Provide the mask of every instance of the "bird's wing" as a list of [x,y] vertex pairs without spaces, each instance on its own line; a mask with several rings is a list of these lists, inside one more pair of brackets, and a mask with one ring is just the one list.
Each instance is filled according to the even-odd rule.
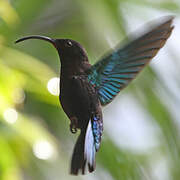
[[125,87],[129,84],[130,81],[134,79],[139,72],[143,69],[164,45],[166,41],[170,35],[172,31],[173,27],[172,25],[173,17],[168,17],[164,22],[159,25],[155,27],[150,31],[146,33],[142,36],[130,42],[122,48],[118,47],[113,51],[92,66],[88,73],[88,79],[90,83],[96,86],[101,104],[105,105],[111,102],[114,97]]

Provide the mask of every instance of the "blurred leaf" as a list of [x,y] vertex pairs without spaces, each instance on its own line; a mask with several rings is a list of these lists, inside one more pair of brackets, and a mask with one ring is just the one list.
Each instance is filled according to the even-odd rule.
[[13,8],[9,3],[8,1],[4,0],[0,0],[0,17],[10,26],[12,26],[16,24],[16,26],[19,21],[19,18],[16,12]]
[[141,163],[141,166],[143,162],[138,162],[140,159],[138,156],[134,155],[129,152],[126,152],[118,148],[111,140],[106,137],[102,144],[102,148],[98,154],[98,156],[97,158],[99,163],[111,174],[114,179],[131,179],[136,180],[144,179],[142,171],[140,166],[138,165]]
[[[154,11],[171,14],[175,12],[179,14],[180,8],[178,2],[168,0],[164,1],[134,0],[89,0],[85,1],[81,0],[76,1],[70,0],[53,1],[45,0],[33,0],[29,1],[19,0],[10,1],[4,0],[0,0],[0,106],[0,179],[5,180],[22,180],[20,179],[39,180],[80,179],[103,179],[98,171],[92,175],[90,174],[83,177],[73,177],[68,174],[70,159],[73,148],[72,137],[75,143],[76,136],[71,136],[69,131],[69,121],[59,104],[58,97],[50,94],[47,89],[47,84],[50,79],[59,75],[59,65],[57,61],[51,61],[51,59],[58,59],[55,49],[41,42],[14,45],[14,40],[27,34],[34,34],[49,35],[53,37],[71,38],[80,42],[87,50],[88,54],[93,62],[100,56],[109,49],[114,47],[126,34],[126,29],[131,21],[127,19],[129,14],[134,15],[134,19],[141,17],[150,16],[143,11],[145,7],[151,12],[150,17]],[[175,117],[168,106],[168,102],[162,99],[160,90],[156,86],[157,82],[161,88],[165,89],[166,95],[178,104],[179,100],[170,86],[166,87],[164,83],[151,68],[146,68],[129,87],[125,90],[136,98],[145,114],[153,120],[157,127],[160,134],[157,138],[158,144],[156,148],[145,153],[138,152],[120,147],[116,145],[114,140],[105,133],[101,148],[97,155],[97,169],[100,166],[104,175],[109,174],[114,179],[132,180],[149,179],[157,180],[159,178],[154,175],[155,170],[160,174],[169,174],[170,179],[178,180],[180,176],[179,170],[180,160],[179,126],[176,121]],[[40,140],[47,140],[54,148],[56,155],[56,159],[40,160],[34,156],[33,147]],[[8,122],[5,117],[5,113],[10,107],[17,112],[18,118],[12,123]],[[157,163],[152,163],[152,169],[149,165],[154,158],[158,161],[159,157],[163,157],[167,162],[167,168],[165,167],[156,170]],[[132,6],[133,11],[129,12],[128,8],[122,9],[124,3]],[[178,73],[174,75],[175,82],[179,83]],[[17,102],[18,98],[23,100]],[[129,128],[127,133],[131,134]],[[173,60],[175,56],[170,56]]]

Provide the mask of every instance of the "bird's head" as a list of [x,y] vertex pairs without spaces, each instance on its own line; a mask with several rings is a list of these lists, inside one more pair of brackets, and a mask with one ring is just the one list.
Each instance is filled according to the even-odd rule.
[[86,53],[83,47],[77,42],[73,40],[69,39],[55,39],[44,36],[32,35],[34,36],[28,36],[21,38],[14,42],[17,43],[22,42],[22,41],[30,39],[38,39],[47,41],[51,43],[57,50],[60,57],[62,65],[63,64],[76,62],[74,63],[80,63],[88,60]]

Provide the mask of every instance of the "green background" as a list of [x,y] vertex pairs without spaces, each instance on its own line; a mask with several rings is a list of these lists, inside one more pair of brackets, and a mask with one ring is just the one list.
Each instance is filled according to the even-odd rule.
[[[180,76],[179,72],[180,66],[178,46],[180,27],[179,19],[180,9],[180,2],[169,0],[156,1],[142,0],[38,0],[0,0],[0,180],[48,180],[75,179],[132,180],[180,180],[180,136],[179,132],[180,126],[180,94]],[[150,66],[143,71],[112,103],[103,109],[105,128],[101,148],[97,155],[97,165],[95,173],[76,177],[69,175],[69,167],[72,150],[78,135],[72,135],[69,130],[69,121],[59,104],[58,96],[51,95],[47,88],[47,83],[51,78],[59,76],[60,64],[56,50],[46,42],[34,40],[15,45],[14,41],[21,37],[34,34],[47,36],[55,38],[69,38],[80,42],[86,49],[91,63],[97,61],[104,53],[126,37],[129,32],[140,33],[138,28],[143,31],[143,25],[152,20],[167,15],[176,15],[175,23],[176,27],[167,45],[154,59]],[[47,150],[49,148],[50,154],[44,157],[41,156],[43,148]],[[139,136],[144,138],[140,141],[144,146],[137,146]],[[149,136],[144,132],[139,132],[150,127]],[[37,155],[37,150],[43,141],[45,145],[40,147],[40,155]],[[142,119],[145,125],[138,129],[142,124],[138,119]],[[119,129],[118,122],[121,128],[122,122],[126,128]],[[150,140],[154,137],[153,144]]]

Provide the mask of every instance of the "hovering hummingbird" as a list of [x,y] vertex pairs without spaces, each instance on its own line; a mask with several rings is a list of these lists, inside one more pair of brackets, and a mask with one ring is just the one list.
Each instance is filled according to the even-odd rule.
[[86,52],[82,46],[76,41],[69,39],[53,39],[48,37],[35,35],[22,38],[16,41],[16,43],[29,39],[41,39],[50,42],[57,50],[60,57],[61,64],[60,77],[60,94],[59,96],[60,102],[64,111],[70,120],[70,129],[72,133],[76,133],[78,128],[81,131],[73,152],[71,163],[71,174],[77,175],[80,170],[83,175],[87,164],[89,172],[95,171],[95,153],[99,150],[100,146],[103,129],[103,123],[101,106],[104,106],[111,102],[117,94],[133,80],[136,76],[150,61],[164,45],[166,41],[169,37],[174,27],[172,25],[173,17],[167,17],[165,20],[140,37],[133,40],[122,47],[118,46],[94,65],[90,65]]

